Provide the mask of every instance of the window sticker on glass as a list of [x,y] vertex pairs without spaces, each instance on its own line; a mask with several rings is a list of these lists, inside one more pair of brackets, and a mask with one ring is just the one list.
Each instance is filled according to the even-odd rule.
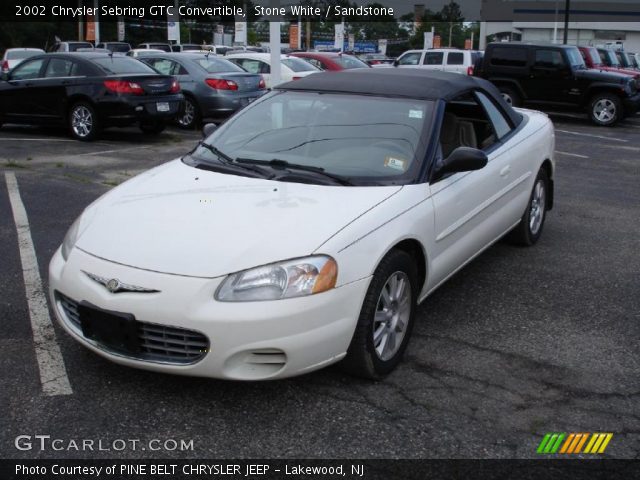
[[422,119],[423,117],[423,112],[420,110],[409,110],[409,118],[413,118]]
[[407,164],[406,160],[393,157],[389,156],[387,156],[384,162],[384,166],[390,168],[404,172],[406,169],[406,164]]

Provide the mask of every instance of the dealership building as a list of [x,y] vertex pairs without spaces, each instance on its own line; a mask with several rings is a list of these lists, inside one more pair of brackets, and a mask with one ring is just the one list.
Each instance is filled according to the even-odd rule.
[[[538,42],[551,42],[562,43],[564,34],[565,10],[565,0],[482,0],[480,15],[481,20],[480,39],[480,49],[484,49],[488,42],[515,40]],[[605,45],[616,44],[630,52],[640,52],[640,0],[599,1],[595,0],[571,0],[569,14],[568,43],[578,45]]]

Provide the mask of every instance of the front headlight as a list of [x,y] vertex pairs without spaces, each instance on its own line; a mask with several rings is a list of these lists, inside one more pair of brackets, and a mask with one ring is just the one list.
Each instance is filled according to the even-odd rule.
[[79,228],[80,220],[81,216],[79,216],[70,227],[65,236],[62,244],[61,253],[64,260],[67,261],[68,257],[76,242],[78,237]]
[[275,300],[310,295],[323,292],[335,287],[337,276],[337,264],[333,258],[323,255],[317,255],[258,267],[229,275],[223,282],[215,293],[216,300],[230,302],[255,301]]

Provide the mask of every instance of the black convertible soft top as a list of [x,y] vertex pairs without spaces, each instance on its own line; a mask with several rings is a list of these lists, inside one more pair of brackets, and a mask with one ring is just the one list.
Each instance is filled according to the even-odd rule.
[[503,99],[498,89],[488,81],[466,75],[418,68],[376,68],[366,69],[362,68],[331,72],[315,73],[294,81],[283,83],[273,89],[278,90],[326,92],[326,93],[347,93],[378,96],[448,101],[472,89],[479,89],[491,96],[494,100],[511,119],[516,126],[521,122],[521,116],[512,109]]

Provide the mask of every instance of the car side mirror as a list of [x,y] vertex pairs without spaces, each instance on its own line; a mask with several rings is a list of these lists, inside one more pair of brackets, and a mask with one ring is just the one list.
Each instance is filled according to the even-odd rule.
[[9,73],[7,72],[2,72],[0,76],[0,80],[4,81],[8,81],[9,79]]
[[488,159],[486,153],[478,149],[467,147],[458,147],[445,159],[439,168],[436,173],[436,179],[442,178],[445,174],[470,171],[481,169],[487,165]]
[[394,60],[392,64],[394,67],[398,67],[399,63],[400,62],[396,59],[397,60]]
[[209,137],[217,128],[217,125],[213,123],[208,123],[203,126],[202,131],[203,137],[205,138]]

